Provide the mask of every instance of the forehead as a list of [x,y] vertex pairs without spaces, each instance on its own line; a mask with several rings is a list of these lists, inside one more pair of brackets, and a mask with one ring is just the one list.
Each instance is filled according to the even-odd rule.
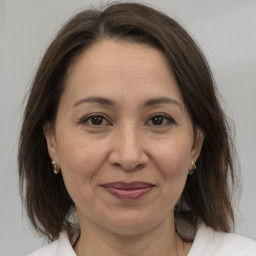
[[103,40],[94,44],[82,53],[68,71],[66,85],[65,93],[74,96],[72,97],[92,96],[96,93],[100,96],[104,96],[115,97],[115,94],[127,94],[132,93],[136,95],[142,95],[150,97],[156,94],[163,94],[161,96],[166,96],[166,94],[171,94],[182,100],[177,83],[167,60],[163,53],[157,49],[145,44],[113,40]]

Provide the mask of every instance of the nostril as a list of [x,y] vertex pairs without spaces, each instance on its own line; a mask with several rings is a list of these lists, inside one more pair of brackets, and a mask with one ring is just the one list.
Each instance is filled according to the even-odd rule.
[[128,164],[130,165],[126,164],[115,163],[113,164],[116,168],[117,167],[126,171],[134,171],[143,169],[146,165],[144,164],[138,164],[134,165]]
[[134,136],[133,140],[130,135],[129,137],[129,141],[128,138],[121,140],[120,136],[119,138],[120,139],[115,141],[117,142],[113,144],[113,147],[108,156],[109,163],[113,166],[120,168],[126,171],[139,170],[145,167],[147,164],[149,160],[149,156],[142,146],[135,138]]
[[135,169],[138,170],[138,169],[142,169],[147,165],[145,164],[141,164],[137,165]]

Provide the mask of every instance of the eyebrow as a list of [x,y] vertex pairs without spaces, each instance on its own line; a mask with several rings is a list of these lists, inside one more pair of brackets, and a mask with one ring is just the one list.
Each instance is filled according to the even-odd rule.
[[180,103],[176,100],[171,98],[165,97],[159,97],[157,98],[153,98],[146,101],[145,100],[144,106],[146,107],[159,104],[174,104],[180,107],[181,108],[182,108],[182,104]]
[[[165,97],[158,97],[156,98],[152,98],[148,100],[145,101],[142,105],[143,107],[147,107],[159,104],[174,104],[181,108],[182,108],[182,105],[176,100],[171,98]],[[74,107],[75,107],[84,103],[95,103],[108,106],[115,106],[116,104],[111,100],[106,98],[100,97],[94,97],[94,96],[92,97],[84,98],[77,101],[74,105]]]
[[106,98],[100,97],[90,97],[88,98],[84,98],[77,101],[74,105],[74,107],[75,107],[84,103],[97,103],[103,105],[109,106],[113,106],[116,104],[111,100]]

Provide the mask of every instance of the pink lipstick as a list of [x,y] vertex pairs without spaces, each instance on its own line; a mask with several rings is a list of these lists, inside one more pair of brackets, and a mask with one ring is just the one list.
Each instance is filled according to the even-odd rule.
[[104,189],[112,195],[123,201],[129,202],[130,201],[134,201],[139,199],[151,191],[151,190],[154,186],[153,184],[142,182],[133,182],[129,183],[121,182],[111,182],[113,183],[109,183],[101,185]]

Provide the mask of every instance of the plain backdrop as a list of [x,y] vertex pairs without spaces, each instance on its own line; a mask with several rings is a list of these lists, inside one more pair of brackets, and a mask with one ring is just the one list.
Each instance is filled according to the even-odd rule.
[[[26,255],[42,245],[43,241],[33,233],[27,221],[25,213],[22,209],[18,187],[17,164],[17,149],[19,132],[24,105],[22,101],[34,75],[38,63],[50,41],[63,23],[78,11],[90,6],[98,7],[107,1],[58,0],[0,0],[0,114],[1,118],[0,129],[0,161],[1,165],[0,192],[0,256],[16,256]],[[208,59],[224,101],[224,107],[230,117],[235,121],[236,133],[235,141],[240,159],[243,182],[243,190],[239,208],[240,214],[237,214],[238,224],[236,229],[237,233],[256,239],[256,185],[256,84],[256,0],[249,0],[150,0],[136,2],[147,3],[154,7],[158,8],[177,20],[190,32],[200,45]]]

